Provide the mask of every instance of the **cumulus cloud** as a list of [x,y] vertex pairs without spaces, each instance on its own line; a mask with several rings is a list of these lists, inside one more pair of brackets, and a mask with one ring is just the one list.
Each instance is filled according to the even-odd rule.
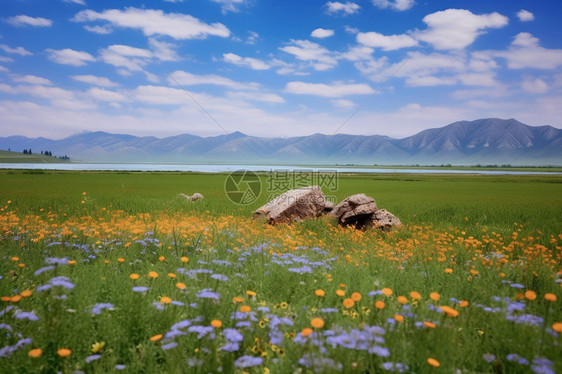
[[228,91],[226,94],[228,98],[245,100],[252,101],[257,101],[271,103],[284,103],[285,101],[281,96],[274,94],[270,93],[258,92],[238,91],[236,92],[232,91]]
[[536,94],[541,94],[546,93],[549,89],[549,88],[548,84],[541,79],[537,78],[538,79],[525,79],[521,84],[522,89],[527,92],[529,93]]
[[474,14],[468,10],[462,9],[448,9],[443,11],[439,11],[425,16],[422,21],[429,27],[425,30],[417,32],[416,37],[420,40],[424,41],[430,44],[435,48],[440,50],[457,49],[462,49],[473,43],[475,39],[489,28],[500,28],[508,25],[508,18],[496,12],[479,15]]
[[83,5],[85,6],[86,4],[84,0],[63,0],[63,2],[72,3],[78,4],[79,5]]
[[102,87],[115,87],[120,85],[112,81],[105,77],[101,77],[92,75],[75,75],[70,77],[76,81]]
[[110,26],[106,25],[101,26],[99,25],[92,26],[86,25],[83,27],[88,31],[99,34],[103,35],[112,33],[114,31],[113,30]]
[[90,54],[86,52],[82,51],[78,51],[71,49],[65,49],[57,50],[51,49],[47,49],[48,57],[51,61],[61,64],[75,66],[81,66],[85,65],[89,62],[95,61],[95,58]]
[[148,64],[152,55],[150,51],[144,49],[123,45],[112,45],[100,51],[100,59],[104,62],[113,66],[125,68],[130,71],[142,71],[144,67]]
[[323,71],[331,69],[339,63],[332,52],[316,43],[305,40],[291,40],[291,45],[279,48],[283,51],[293,55],[299,60],[311,63],[315,70]]
[[386,51],[395,50],[414,46],[418,45],[418,41],[408,35],[403,34],[399,35],[391,35],[387,36],[376,32],[368,32],[364,33],[357,33],[357,40],[359,43],[369,47],[377,47],[381,48]]
[[320,38],[325,38],[330,37],[334,35],[334,31],[330,29],[316,28],[318,29],[313,30],[311,34],[311,37]]
[[409,9],[415,5],[415,1],[413,0],[393,0],[395,1],[387,0],[372,0],[373,5],[377,7],[382,9],[389,8],[399,11],[404,11]]
[[374,93],[374,90],[368,84],[352,84],[338,83],[330,85],[319,83],[310,83],[298,81],[288,82],[285,88],[285,92],[296,94],[303,94],[319,96],[323,97],[336,98],[353,95],[365,95]]
[[243,83],[237,82],[229,78],[214,74],[202,75],[197,75],[184,71],[179,70],[172,73],[169,79],[170,84],[174,84],[178,83],[185,86],[202,85],[215,85],[237,90],[254,90],[259,86],[255,83]]
[[534,19],[534,15],[532,12],[522,9],[517,14],[517,16],[521,22],[526,22],[535,20]]
[[239,12],[240,10],[240,6],[244,4],[246,2],[243,0],[210,0],[213,2],[221,4],[221,8],[223,13],[232,12]]
[[33,75],[26,75],[24,76],[18,76],[11,79],[15,82],[31,84],[36,85],[52,85],[51,81],[45,78],[40,77]]
[[268,70],[271,66],[267,63],[262,60],[248,57],[242,57],[233,53],[224,53],[223,56],[224,61],[235,65],[244,67],[248,67],[254,70]]
[[113,91],[107,90],[103,88],[96,87],[92,87],[86,92],[90,97],[98,101],[109,102],[124,102],[129,100],[128,97],[120,93]]
[[33,55],[34,54],[28,51],[24,48],[20,46],[13,48],[10,47],[5,44],[0,44],[0,49],[7,53],[16,54],[23,56]]
[[178,47],[174,44],[161,41],[154,38],[149,38],[149,44],[151,48],[153,54],[158,60],[163,61],[177,61],[181,59],[177,54],[175,49]]
[[361,7],[357,4],[353,2],[348,2],[344,3],[338,2],[332,2],[330,1],[326,3],[327,13],[330,14],[335,14],[350,15],[358,12]]
[[140,9],[131,7],[124,10],[112,9],[101,12],[97,12],[92,10],[84,10],[78,13],[72,20],[79,22],[98,21],[106,21],[117,27],[139,29],[147,36],[155,36],[159,35],[168,36],[177,40],[194,39],[201,39],[210,36],[229,37],[230,33],[229,29],[221,23],[208,24],[190,15],[178,13],[165,13],[161,10]]
[[52,25],[52,21],[48,19],[40,17],[32,17],[25,15],[17,15],[7,19],[7,22],[12,25],[17,27],[26,26],[45,27],[49,27]]

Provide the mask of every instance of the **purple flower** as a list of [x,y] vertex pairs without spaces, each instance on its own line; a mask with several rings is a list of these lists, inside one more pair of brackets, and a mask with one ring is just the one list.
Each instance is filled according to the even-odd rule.
[[243,341],[243,336],[238,330],[231,328],[227,328],[223,330],[223,335],[230,343],[235,343]]
[[37,276],[46,271],[52,270],[56,268],[52,265],[51,265],[39,269],[35,271],[34,275]]
[[225,281],[225,282],[229,281],[229,278],[224,275],[220,274],[213,274],[212,273],[211,278],[221,281]]
[[133,292],[146,292],[151,289],[149,287],[139,286],[135,286],[132,288]]
[[231,352],[238,351],[240,348],[238,343],[228,343],[219,348],[221,349],[220,350],[228,352]]
[[486,362],[491,363],[495,361],[496,357],[494,354],[489,353],[485,353],[483,356],[483,358]]
[[202,298],[207,298],[217,300],[219,300],[221,295],[215,292],[210,289],[203,289],[196,294],[197,297]]
[[113,310],[114,308],[113,304],[109,303],[98,303],[92,308],[91,313],[95,315],[100,315],[103,309]]
[[14,317],[17,319],[22,319],[20,320],[26,319],[32,321],[37,321],[40,319],[32,312],[19,312],[14,315]]
[[114,368],[117,370],[124,370],[126,367],[126,365],[121,364],[117,364]]
[[50,257],[45,259],[45,262],[50,265],[56,265],[54,264],[60,265],[64,265],[68,264],[68,260],[69,261],[67,257],[61,258],[54,258]]
[[53,278],[48,282],[53,286],[60,286],[68,289],[72,289],[76,286],[70,281],[70,279],[64,276],[58,276]]
[[7,324],[3,323],[0,323],[0,330],[5,329],[9,331],[13,331],[11,326]]
[[93,354],[95,355],[91,355],[87,357],[86,356],[85,362],[87,363],[91,363],[93,361],[100,359],[102,356],[99,354]]
[[164,350],[167,350],[172,349],[178,346],[178,343],[174,342],[170,342],[170,343],[164,345],[163,344],[161,348]]
[[384,362],[382,365],[384,370],[395,372],[402,373],[409,370],[410,369],[408,365],[402,363],[394,362]]
[[256,366],[260,365],[263,363],[264,359],[260,357],[257,357],[246,355],[239,357],[234,363],[234,366],[240,368],[244,368]]
[[197,339],[201,339],[208,335],[210,339],[214,339],[215,335],[213,331],[214,331],[214,327],[210,326],[193,325],[188,328],[188,332],[192,333],[196,333],[198,334]]
[[512,362],[516,362],[522,365],[529,365],[529,361],[525,358],[515,353],[511,353],[513,354],[508,354],[506,357],[507,360]]

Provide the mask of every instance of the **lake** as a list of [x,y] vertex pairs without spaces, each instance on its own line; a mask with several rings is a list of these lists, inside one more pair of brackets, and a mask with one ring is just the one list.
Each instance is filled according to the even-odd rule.
[[348,173],[397,173],[412,174],[416,173],[431,174],[473,174],[496,175],[562,175],[562,172],[521,171],[501,170],[484,170],[474,169],[470,170],[428,169],[386,168],[346,167],[331,166],[321,167],[292,166],[282,165],[223,165],[215,164],[201,165],[179,164],[144,164],[122,163],[111,164],[109,163],[77,163],[43,164],[9,163],[0,163],[0,169],[56,170],[75,171],[169,171],[192,172],[203,172],[207,173],[232,172],[238,170],[263,171],[280,171],[289,170],[310,171]]

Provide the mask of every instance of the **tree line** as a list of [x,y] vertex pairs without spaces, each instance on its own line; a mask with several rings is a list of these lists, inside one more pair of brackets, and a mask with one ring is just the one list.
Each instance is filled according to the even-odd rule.
[[[57,157],[55,156],[53,156],[52,152],[50,151],[41,151],[40,154],[43,155],[53,157]],[[29,149],[25,149],[23,150],[23,154],[30,155],[34,154],[33,153],[31,148]],[[65,155],[66,156],[58,156],[59,159],[63,159],[66,160],[70,159],[69,157]]]

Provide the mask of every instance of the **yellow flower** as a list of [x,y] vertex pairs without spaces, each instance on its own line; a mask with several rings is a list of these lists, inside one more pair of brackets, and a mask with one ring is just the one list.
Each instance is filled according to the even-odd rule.
[[150,275],[148,276],[152,278],[156,278],[158,277],[158,273],[155,271],[150,271],[148,275]]
[[529,290],[525,292],[525,298],[526,298],[531,301],[535,300],[537,295],[536,294],[534,291],[530,290]]
[[311,326],[315,328],[320,328],[324,327],[324,320],[321,318],[318,317],[311,320]]
[[393,291],[389,288],[383,288],[382,291],[383,295],[387,296],[391,296],[393,293]]
[[212,320],[210,324],[215,328],[217,328],[217,329],[221,327],[222,326],[222,322],[219,320],[216,319]]
[[321,289],[317,289],[316,291],[315,289],[315,294],[320,297],[326,296],[325,295],[325,291],[324,291]]
[[149,341],[156,342],[162,339],[163,335],[162,334],[158,334],[153,336],[149,339],[151,340]]
[[410,294],[411,299],[414,300],[421,300],[421,294],[416,291],[411,291]]
[[353,292],[351,295],[351,299],[356,302],[360,301],[362,297],[360,293],[358,292]]
[[42,350],[40,348],[37,348],[33,349],[28,352],[28,356],[33,358],[37,358],[41,356],[42,354]]
[[437,301],[440,300],[440,294],[436,292],[432,292],[431,294],[430,292],[430,297],[433,301]]
[[343,300],[343,304],[345,308],[350,308],[354,306],[355,302],[350,298],[347,298]]
[[385,307],[385,303],[383,301],[379,300],[375,302],[375,307],[380,310],[384,308]]
[[427,360],[428,364],[434,367],[439,367],[440,365],[439,361],[435,360],[437,359],[432,358],[428,358]]
[[288,307],[288,303],[286,302],[281,302],[279,306],[280,306],[281,309],[286,309]]
[[399,296],[398,295],[397,300],[400,304],[407,304],[408,302],[407,298],[404,296]]
[[67,357],[71,355],[72,351],[70,349],[64,348],[62,348],[58,350],[57,353],[60,357]]
[[101,341],[103,342],[95,342],[92,346],[92,350],[91,348],[92,353],[97,353],[101,351],[104,347],[105,346],[105,342]]
[[556,295],[552,293],[546,293],[544,296],[545,300],[552,302],[555,302],[557,299]]
[[135,280],[139,279],[140,277],[140,275],[135,273],[133,273],[129,275],[130,279]]

